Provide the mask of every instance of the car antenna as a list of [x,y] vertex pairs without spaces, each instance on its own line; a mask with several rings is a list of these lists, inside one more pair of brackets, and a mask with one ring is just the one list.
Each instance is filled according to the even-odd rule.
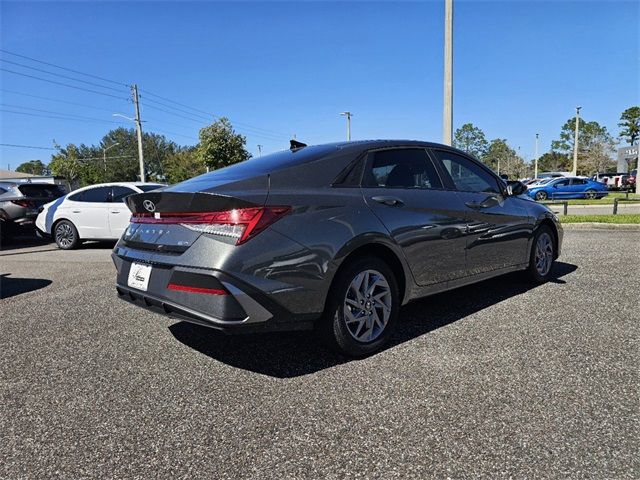
[[294,150],[308,146],[307,144],[300,142],[294,139],[291,139],[290,142],[290,150]]

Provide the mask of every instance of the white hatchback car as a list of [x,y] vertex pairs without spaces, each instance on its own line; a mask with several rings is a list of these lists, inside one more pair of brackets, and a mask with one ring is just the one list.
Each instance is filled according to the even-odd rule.
[[60,249],[74,249],[84,240],[118,240],[129,223],[131,212],[123,200],[130,195],[150,191],[166,186],[161,184],[132,182],[117,182],[93,185],[76,190],[54,201],[44,205],[35,222],[36,226],[43,234],[52,236]]

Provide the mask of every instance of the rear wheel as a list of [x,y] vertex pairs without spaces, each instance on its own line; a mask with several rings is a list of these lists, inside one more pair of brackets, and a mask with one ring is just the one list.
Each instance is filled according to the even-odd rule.
[[535,194],[535,200],[541,201],[542,200],[546,200],[547,198],[548,197],[546,192],[544,191],[540,191]]
[[588,199],[595,199],[599,198],[596,193],[596,191],[592,189],[588,189],[585,193],[585,197]]
[[80,239],[76,228],[73,223],[67,220],[60,220],[54,227],[54,238],[56,243],[60,249],[68,250],[76,248],[80,244]]
[[555,260],[555,242],[552,230],[548,226],[544,225],[538,229],[534,238],[533,245],[531,252],[529,266],[526,272],[528,279],[534,283],[544,283],[551,279],[553,267]]
[[321,326],[322,334],[331,347],[343,354],[353,357],[362,357],[380,350],[387,342],[397,321],[400,304],[399,287],[393,271],[386,263],[375,257],[366,257],[354,261],[338,274],[330,292],[327,306]]

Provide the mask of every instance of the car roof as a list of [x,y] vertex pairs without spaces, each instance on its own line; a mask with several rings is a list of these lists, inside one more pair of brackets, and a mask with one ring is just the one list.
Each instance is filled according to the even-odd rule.
[[100,187],[119,186],[134,186],[155,185],[159,185],[164,186],[165,184],[154,182],[108,182],[106,183],[94,184],[79,188],[69,193],[70,194],[77,193],[75,192],[83,191],[87,189]]

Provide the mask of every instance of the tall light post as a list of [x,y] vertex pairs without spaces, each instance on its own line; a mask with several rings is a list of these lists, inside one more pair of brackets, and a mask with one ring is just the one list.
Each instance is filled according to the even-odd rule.
[[341,116],[345,116],[347,120],[347,140],[351,142],[351,117],[354,115],[350,112],[346,111],[347,112],[341,112],[340,114]]
[[538,156],[539,158],[538,149],[539,135],[537,132],[535,135],[535,139],[534,168],[534,179],[538,177]]
[[260,158],[262,155],[262,146],[263,145],[259,144],[257,146]]
[[447,145],[452,145],[452,137],[453,111],[452,107],[453,87],[452,79],[453,73],[452,67],[453,47],[453,0],[445,0],[445,14],[444,37],[444,95],[443,118],[443,143]]
[[574,139],[573,163],[572,175],[577,176],[577,167],[578,153],[579,121],[580,111],[582,107],[577,105],[576,110],[575,130]]
[[138,134],[138,148],[139,158],[140,176],[141,182],[145,182],[144,161],[143,157],[142,140],[141,129],[139,125],[141,122],[138,118],[134,118],[123,115],[123,114],[116,113],[112,115],[115,117],[120,117],[136,123]]
[[117,142],[105,148],[103,148],[103,163],[105,174],[106,172],[106,152],[110,149],[120,144]]

